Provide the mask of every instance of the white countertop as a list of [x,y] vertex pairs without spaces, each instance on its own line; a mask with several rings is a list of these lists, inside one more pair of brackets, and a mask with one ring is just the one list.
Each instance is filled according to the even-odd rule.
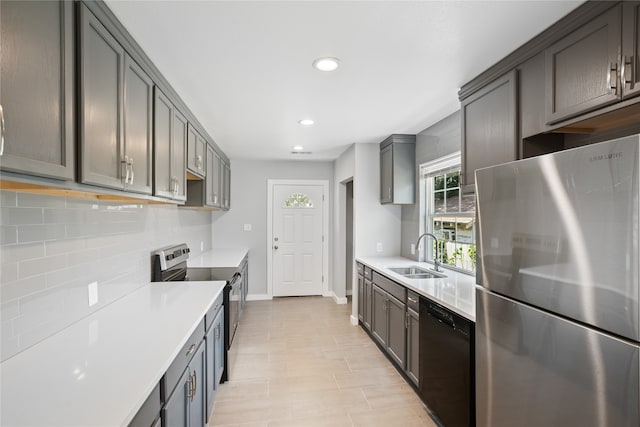
[[355,260],[368,266],[374,270],[416,292],[436,302],[470,320],[475,322],[475,276],[465,274],[443,268],[443,272],[447,277],[443,278],[423,279],[410,279],[391,271],[387,267],[419,266],[426,269],[433,269],[433,264],[421,262],[398,256],[399,257],[360,257]]
[[0,364],[1,386],[1,401],[0,424],[7,426],[106,426],[127,425],[133,418],[212,304],[223,289],[225,281],[209,282],[151,283],[112,303],[45,340],[7,360]]
[[248,252],[248,248],[215,248],[187,260],[187,268],[231,268],[239,266]]

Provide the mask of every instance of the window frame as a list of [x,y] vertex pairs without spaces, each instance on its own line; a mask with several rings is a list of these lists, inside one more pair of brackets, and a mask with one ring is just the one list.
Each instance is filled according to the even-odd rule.
[[[445,175],[445,182],[446,180],[446,174],[456,171],[461,172],[461,154],[459,151],[451,154],[420,165],[420,230],[421,234],[427,232],[435,234],[433,228],[433,222],[439,218],[453,218],[456,222],[456,229],[458,223],[457,219],[462,218],[470,218],[475,219],[476,212],[459,212],[462,207],[463,195],[462,187],[459,181],[457,186],[458,192],[458,212],[446,212],[446,182],[443,194],[445,194],[444,203],[445,212],[435,213],[434,194],[436,193],[433,182],[436,176]],[[426,244],[424,241],[419,255],[424,254],[424,259],[430,263],[434,263],[433,244]],[[475,275],[476,263],[474,262],[471,270],[442,262],[439,264],[448,269],[470,275]],[[473,240],[472,246],[478,247],[475,236],[475,225],[474,223]],[[456,235],[455,240],[444,240],[460,244],[469,244],[458,242]]]

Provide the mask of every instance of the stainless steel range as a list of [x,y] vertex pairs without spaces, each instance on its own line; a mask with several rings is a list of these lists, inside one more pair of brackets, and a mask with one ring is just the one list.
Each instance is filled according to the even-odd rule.
[[238,323],[241,279],[241,273],[235,268],[188,268],[187,266],[190,250],[186,244],[180,244],[167,246],[152,252],[152,272],[151,276],[153,282],[182,281],[226,281],[227,283],[224,289],[224,317],[225,363],[222,381],[227,381],[228,352],[231,347]]

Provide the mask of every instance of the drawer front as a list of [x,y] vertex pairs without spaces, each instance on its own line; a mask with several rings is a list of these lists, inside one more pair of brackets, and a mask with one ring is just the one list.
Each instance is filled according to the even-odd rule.
[[403,303],[406,303],[406,288],[403,286],[394,282],[387,278],[381,275],[376,272],[373,272],[373,280],[374,284],[378,286],[384,290],[388,293],[396,298]]
[[182,348],[168,369],[164,376],[163,391],[163,396],[170,396],[172,392],[195,353],[205,334],[204,318],[198,325],[196,329]]
[[407,290],[407,306],[410,310],[411,309],[417,313],[419,313],[419,295],[413,291]]
[[217,314],[222,307],[223,303],[223,296],[224,292],[220,292],[220,294],[213,303],[207,312],[205,316],[205,320],[206,330],[208,331],[211,327]]
[[368,280],[373,280],[373,270],[370,268],[366,266],[364,266],[364,274],[365,278],[370,279]]
[[362,264],[358,263],[357,264],[357,269],[358,275],[364,275],[364,266]]

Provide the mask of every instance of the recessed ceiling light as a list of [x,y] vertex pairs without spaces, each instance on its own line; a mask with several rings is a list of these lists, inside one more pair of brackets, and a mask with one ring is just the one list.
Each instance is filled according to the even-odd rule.
[[332,71],[336,70],[339,66],[339,61],[337,58],[327,57],[317,58],[313,63],[313,67],[321,71]]
[[314,124],[315,123],[314,120],[310,119],[301,119],[303,120],[299,120],[298,123],[305,126],[309,126]]
[[297,145],[292,147],[292,150],[297,151],[301,151],[305,148],[304,147],[300,145]]

